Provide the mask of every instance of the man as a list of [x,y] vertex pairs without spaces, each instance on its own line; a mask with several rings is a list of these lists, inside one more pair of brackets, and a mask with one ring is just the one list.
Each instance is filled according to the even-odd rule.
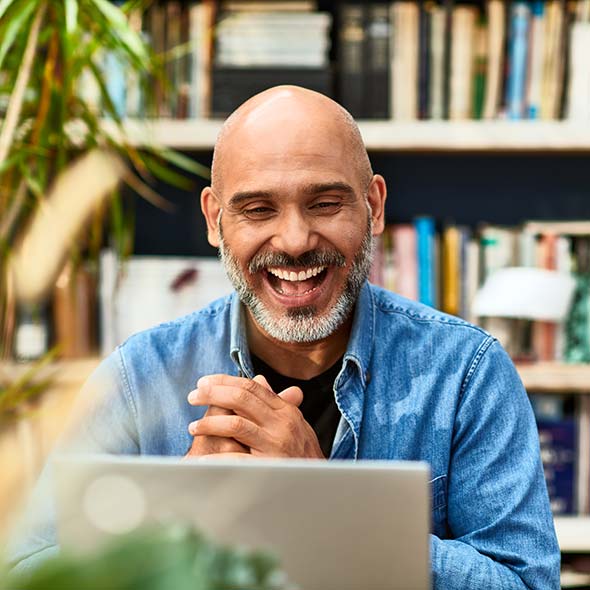
[[[210,243],[217,247],[237,293],[187,317],[132,337],[103,362],[85,389],[91,411],[64,444],[81,449],[123,454],[268,456],[352,459],[423,460],[431,464],[433,501],[431,547],[433,584],[436,589],[555,589],[559,587],[559,555],[545,487],[534,420],[526,394],[511,362],[496,340],[475,326],[366,284],[373,237],[384,230],[385,179],[373,173],[358,130],[350,115],[327,97],[295,87],[278,87],[251,98],[227,120],[215,146],[211,185],[200,195]],[[18,553],[22,569],[55,548],[53,525],[47,520]]]

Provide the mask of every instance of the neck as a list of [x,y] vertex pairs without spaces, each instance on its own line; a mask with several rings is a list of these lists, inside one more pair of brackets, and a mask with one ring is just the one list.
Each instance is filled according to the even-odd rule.
[[352,318],[348,319],[338,330],[325,339],[316,342],[306,343],[283,342],[275,339],[262,330],[247,310],[247,328],[248,342],[251,353],[259,358],[276,371],[285,376],[305,380],[310,379],[329,369],[345,353],[350,334],[352,322]]

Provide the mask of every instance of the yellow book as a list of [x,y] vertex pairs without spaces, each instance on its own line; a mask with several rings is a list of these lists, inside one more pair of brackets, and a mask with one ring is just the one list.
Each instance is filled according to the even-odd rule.
[[460,232],[456,226],[448,226],[443,232],[442,255],[442,310],[447,313],[454,315],[459,315],[461,307],[461,276]]

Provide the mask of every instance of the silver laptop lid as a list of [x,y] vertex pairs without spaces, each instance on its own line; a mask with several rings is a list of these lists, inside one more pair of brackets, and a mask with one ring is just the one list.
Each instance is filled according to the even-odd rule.
[[111,536],[131,531],[142,525],[166,522],[194,523],[196,528],[217,542],[254,549],[266,549],[277,555],[289,578],[304,590],[420,590],[429,588],[429,470],[427,464],[414,462],[267,460],[205,460],[183,461],[173,458],[91,456],[57,456],[54,462],[57,497],[59,543],[68,548],[91,549]]

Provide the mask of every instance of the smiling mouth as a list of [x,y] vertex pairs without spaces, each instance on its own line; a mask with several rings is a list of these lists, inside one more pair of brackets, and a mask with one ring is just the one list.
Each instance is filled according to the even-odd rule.
[[281,295],[293,297],[298,297],[307,295],[315,290],[325,281],[327,274],[327,266],[317,266],[315,267],[301,268],[297,269],[277,267],[270,267],[265,269],[264,273],[268,282],[274,291]]

